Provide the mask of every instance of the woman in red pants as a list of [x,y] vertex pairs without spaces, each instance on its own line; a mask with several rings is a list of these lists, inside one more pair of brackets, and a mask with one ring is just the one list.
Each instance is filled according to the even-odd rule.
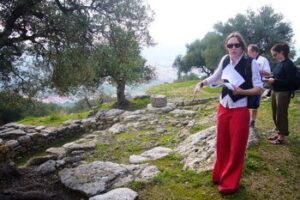
[[245,57],[246,45],[243,38],[240,33],[234,32],[229,34],[225,41],[225,47],[228,53],[228,54],[223,57],[213,75],[198,83],[195,88],[195,91],[199,91],[204,85],[209,85],[217,82],[223,79],[224,85],[220,98],[220,102],[218,107],[217,120],[216,153],[216,161],[214,166],[212,179],[214,183],[218,185],[218,189],[220,193],[225,195],[235,193],[239,187],[239,183],[242,171],[249,132],[249,123],[250,121],[248,96],[259,95],[263,92],[263,85],[256,61],[250,58]]

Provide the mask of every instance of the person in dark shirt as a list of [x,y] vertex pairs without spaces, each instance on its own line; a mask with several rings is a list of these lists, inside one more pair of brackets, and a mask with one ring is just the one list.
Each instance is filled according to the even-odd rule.
[[275,127],[277,134],[268,138],[272,144],[283,144],[285,140],[285,136],[289,136],[288,123],[288,109],[291,97],[291,88],[295,72],[293,70],[295,66],[293,62],[289,59],[290,47],[285,43],[279,43],[274,45],[271,49],[271,53],[274,59],[278,61],[273,71],[273,76],[267,79],[264,79],[264,81],[271,85],[273,91],[271,96],[272,114],[273,119]]

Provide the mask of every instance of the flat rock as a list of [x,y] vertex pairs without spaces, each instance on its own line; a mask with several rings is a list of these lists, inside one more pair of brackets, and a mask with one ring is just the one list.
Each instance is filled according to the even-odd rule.
[[139,197],[138,196],[137,192],[134,191],[128,188],[119,188],[112,190],[104,194],[98,195],[91,198],[88,200],[135,200]]

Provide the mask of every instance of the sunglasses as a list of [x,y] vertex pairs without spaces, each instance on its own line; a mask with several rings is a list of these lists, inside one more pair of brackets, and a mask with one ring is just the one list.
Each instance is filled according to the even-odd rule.
[[233,43],[231,44],[227,44],[226,46],[227,48],[232,49],[233,47],[238,48],[242,47],[241,46],[241,44],[239,43]]

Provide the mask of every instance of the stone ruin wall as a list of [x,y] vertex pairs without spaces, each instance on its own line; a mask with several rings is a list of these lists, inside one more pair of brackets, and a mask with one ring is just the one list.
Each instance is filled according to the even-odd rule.
[[98,113],[95,117],[90,118],[81,120],[71,120],[67,121],[60,127],[34,126],[28,126],[20,124],[14,123],[9,123],[4,125],[0,127],[0,163],[4,162],[8,159],[14,159],[22,155],[32,152],[46,149],[57,142],[69,137],[74,137],[90,132],[94,130],[102,130],[106,129],[110,127],[118,120],[104,114],[108,111],[103,111]]
[[[4,125],[0,127],[0,163],[4,162],[8,159],[13,159],[17,158],[22,155],[30,153],[35,151],[47,149],[57,142],[69,137],[73,137],[96,130],[104,130],[111,127],[111,126],[119,121],[118,115],[125,111],[115,109],[99,111],[95,116],[86,119],[80,120],[71,120],[67,121],[60,127],[34,126],[28,126],[20,124],[14,123],[9,123]],[[152,109],[161,108],[163,109],[167,102],[166,97],[162,95],[161,95],[151,97],[151,102],[148,106],[152,107],[149,111]],[[174,102],[175,107],[188,106],[197,104],[201,103],[205,103],[214,98],[209,99],[200,99],[193,101],[180,101]]]

